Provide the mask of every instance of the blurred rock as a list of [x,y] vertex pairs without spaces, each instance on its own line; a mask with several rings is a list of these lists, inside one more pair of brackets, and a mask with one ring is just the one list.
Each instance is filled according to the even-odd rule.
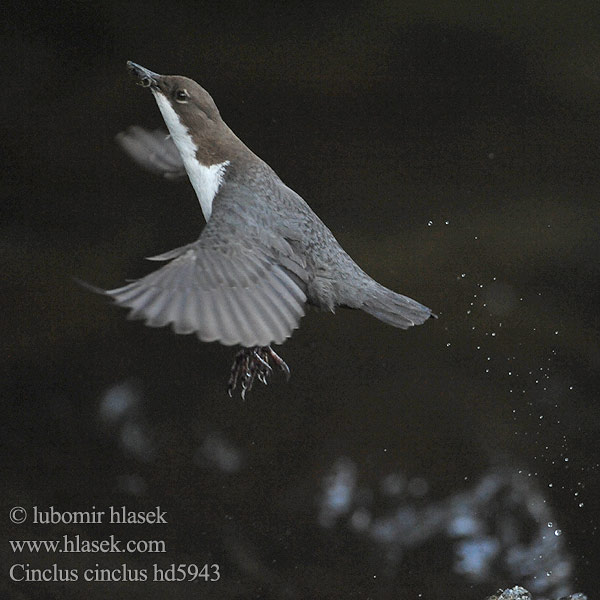
[[[456,493],[444,500],[432,501],[427,496],[428,483],[422,478],[410,479],[419,482],[420,494],[411,493],[411,487],[392,486],[395,493],[393,507],[381,509],[381,505],[389,507],[389,482],[406,480],[403,475],[386,475],[371,495],[357,493],[361,489],[360,474],[356,465],[349,458],[337,459],[324,479],[319,508],[319,523],[328,528],[341,523],[382,550],[392,568],[399,567],[403,557],[429,543],[444,549],[449,542],[453,549],[448,568],[474,583],[518,578],[537,594],[560,596],[569,593],[574,565],[552,511],[538,486],[528,477],[505,469],[491,470],[469,489]],[[379,502],[384,496],[388,497],[387,503]]]
[[[493,595],[489,596],[486,600],[532,600],[532,596],[530,592],[521,586],[516,586],[512,588],[508,588],[504,590],[500,590]],[[561,598],[558,600],[587,600],[587,596],[580,593],[576,593]]]

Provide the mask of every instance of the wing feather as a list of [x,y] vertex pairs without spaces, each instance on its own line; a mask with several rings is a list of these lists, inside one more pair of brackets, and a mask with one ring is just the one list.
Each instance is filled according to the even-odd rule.
[[182,159],[174,143],[165,131],[160,129],[151,131],[138,126],[133,126],[116,135],[116,140],[125,152],[141,167],[155,174],[171,179],[184,177],[186,173]]
[[227,246],[207,247],[199,243],[182,247],[182,253],[161,268],[134,282],[106,292],[118,305],[130,308],[129,319],[144,319],[149,326],[158,327],[171,324],[176,333],[195,333],[204,341],[219,341],[226,345],[240,344],[247,347],[282,342],[290,336],[304,314],[305,294],[298,282],[298,277],[280,266],[276,256],[269,255],[268,249],[246,241],[233,249]]

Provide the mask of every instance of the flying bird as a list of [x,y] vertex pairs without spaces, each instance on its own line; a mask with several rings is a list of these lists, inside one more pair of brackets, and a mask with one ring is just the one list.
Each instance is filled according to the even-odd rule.
[[133,126],[116,137],[120,145],[140,165],[150,171],[168,178],[188,177],[195,191],[207,223],[198,240],[150,259],[168,263],[148,275],[119,288],[102,291],[119,305],[130,309],[129,318],[144,319],[147,326],[158,327],[170,324],[178,334],[195,333],[201,341],[241,346],[232,366],[227,390],[231,396],[239,381],[243,399],[256,379],[266,384],[275,366],[289,376],[289,367],[271,346],[285,341],[298,326],[308,304],[333,313],[336,307],[360,309],[393,326],[404,329],[421,324],[434,315],[429,308],[376,282],[359,267],[342,248],[331,232],[300,196],[284,184],[274,171],[242,142],[225,123],[209,92],[187,77],[159,75],[131,61],[126,64],[142,87],[150,88],[170,135]]

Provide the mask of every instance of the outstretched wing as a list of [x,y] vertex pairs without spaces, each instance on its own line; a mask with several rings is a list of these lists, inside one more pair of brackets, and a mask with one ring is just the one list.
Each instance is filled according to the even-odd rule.
[[181,248],[181,253],[165,266],[141,279],[120,288],[105,291],[119,305],[130,308],[129,319],[145,319],[147,326],[158,327],[171,323],[175,332],[185,334],[195,332],[202,341],[218,341],[225,345],[262,346],[283,342],[297,328],[304,311],[306,296],[300,280],[260,248],[238,245],[234,247],[204,247],[197,243]]
[[144,277],[125,286],[105,292],[119,305],[130,308],[130,319],[145,319],[147,325],[156,327],[171,324],[176,333],[196,333],[202,341],[218,341],[225,345],[262,346],[283,342],[297,327],[305,311],[307,275],[302,257],[297,255],[285,238],[259,222],[261,211],[254,208],[259,204],[254,191],[234,184],[224,186],[215,199],[213,213],[197,242],[155,257],[151,260],[171,260],[168,264]]
[[151,131],[138,126],[132,126],[116,135],[116,140],[126,153],[141,167],[155,174],[171,179],[187,176],[184,165],[179,153],[174,143],[164,130],[158,129]]

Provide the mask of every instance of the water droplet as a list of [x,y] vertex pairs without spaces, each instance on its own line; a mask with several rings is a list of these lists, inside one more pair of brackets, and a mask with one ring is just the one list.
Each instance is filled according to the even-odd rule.
[[552,528],[553,527],[553,523],[552,522],[548,522],[547,525],[548,528]]
[[428,221],[428,226],[432,226],[433,225],[433,221],[429,220],[431,221]]
[[560,536],[562,533],[563,532],[559,529],[556,529],[554,532],[555,536]]

